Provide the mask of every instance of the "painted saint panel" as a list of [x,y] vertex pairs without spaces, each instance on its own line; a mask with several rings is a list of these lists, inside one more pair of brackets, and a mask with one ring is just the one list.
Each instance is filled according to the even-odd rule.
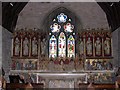
[[68,49],[68,55],[67,53],[68,57],[75,57],[75,41],[72,35],[70,35],[68,39],[68,44],[67,42],[68,46],[67,45]]
[[41,55],[46,55],[46,52],[47,42],[46,38],[43,38],[41,41]]
[[65,57],[66,55],[66,38],[64,33],[62,31],[59,36],[58,43],[58,56],[61,57]]
[[57,55],[57,41],[54,35],[52,35],[49,42],[49,57],[56,57]]
[[93,56],[93,38],[89,36],[89,37],[86,38],[86,56]]
[[30,43],[28,38],[26,36],[23,41],[23,56],[28,56],[29,54],[29,47]]
[[14,55],[16,56],[20,56],[21,43],[20,39],[17,37],[14,39]]
[[104,38],[103,46],[104,48],[103,47],[104,52],[104,56],[111,56],[111,38],[107,37]]
[[32,56],[34,56],[38,55],[38,41],[36,37],[33,37],[32,42]]
[[82,37],[80,37],[79,42],[79,49],[80,55],[84,55],[84,42]]
[[95,56],[102,56],[102,38],[100,37],[95,37],[95,49],[94,47],[95,51]]

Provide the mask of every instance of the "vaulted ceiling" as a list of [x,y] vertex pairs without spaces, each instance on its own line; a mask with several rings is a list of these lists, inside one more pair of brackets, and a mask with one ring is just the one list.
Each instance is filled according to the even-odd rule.
[[[7,29],[11,32],[13,32],[16,25],[16,24],[18,17],[18,16],[21,11],[25,6],[27,3],[28,2],[2,2],[2,26]],[[103,10],[106,14],[109,26],[113,32],[115,30],[119,27],[120,27],[120,2],[97,2],[98,4]],[[46,3],[48,3],[47,1]]]

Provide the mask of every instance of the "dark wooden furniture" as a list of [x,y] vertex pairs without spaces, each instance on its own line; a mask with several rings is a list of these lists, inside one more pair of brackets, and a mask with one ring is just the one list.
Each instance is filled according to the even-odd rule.
[[[8,90],[17,90],[15,89],[25,90],[27,85],[28,84],[18,83],[7,83],[6,87],[7,89]],[[43,88],[44,88],[44,84],[42,83],[32,83],[33,90],[39,90]]]
[[89,87],[89,84],[79,84],[79,90],[90,90],[88,89],[97,90],[115,90],[116,88],[115,84],[92,84],[90,89]]
[[116,89],[115,84],[95,84],[92,86],[96,89],[94,90],[115,90]]

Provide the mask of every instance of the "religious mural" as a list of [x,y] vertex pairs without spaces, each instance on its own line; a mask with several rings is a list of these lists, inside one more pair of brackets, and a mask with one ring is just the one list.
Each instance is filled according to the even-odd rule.
[[86,70],[113,70],[113,65],[111,61],[113,60],[105,59],[87,59],[85,65]]
[[18,60],[13,60],[12,63],[12,69],[15,70],[37,70],[37,61],[36,60],[22,59],[16,59]]
[[115,81],[115,74],[112,72],[106,72],[102,73],[92,73],[91,75],[88,79],[88,80],[91,79],[92,79],[95,84],[100,84],[98,83],[104,84],[109,83],[113,84]]

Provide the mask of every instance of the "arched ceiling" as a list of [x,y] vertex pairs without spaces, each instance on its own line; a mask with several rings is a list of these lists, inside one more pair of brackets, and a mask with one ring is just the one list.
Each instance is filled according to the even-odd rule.
[[[2,26],[7,29],[11,32],[13,32],[15,28],[18,17],[18,16],[21,11],[25,6],[27,3],[28,2],[2,2]],[[103,10],[106,14],[108,23],[110,28],[111,28],[112,31],[116,30],[119,26],[120,28],[120,2],[97,2],[98,4]],[[51,3],[49,2],[44,2],[47,3]]]

